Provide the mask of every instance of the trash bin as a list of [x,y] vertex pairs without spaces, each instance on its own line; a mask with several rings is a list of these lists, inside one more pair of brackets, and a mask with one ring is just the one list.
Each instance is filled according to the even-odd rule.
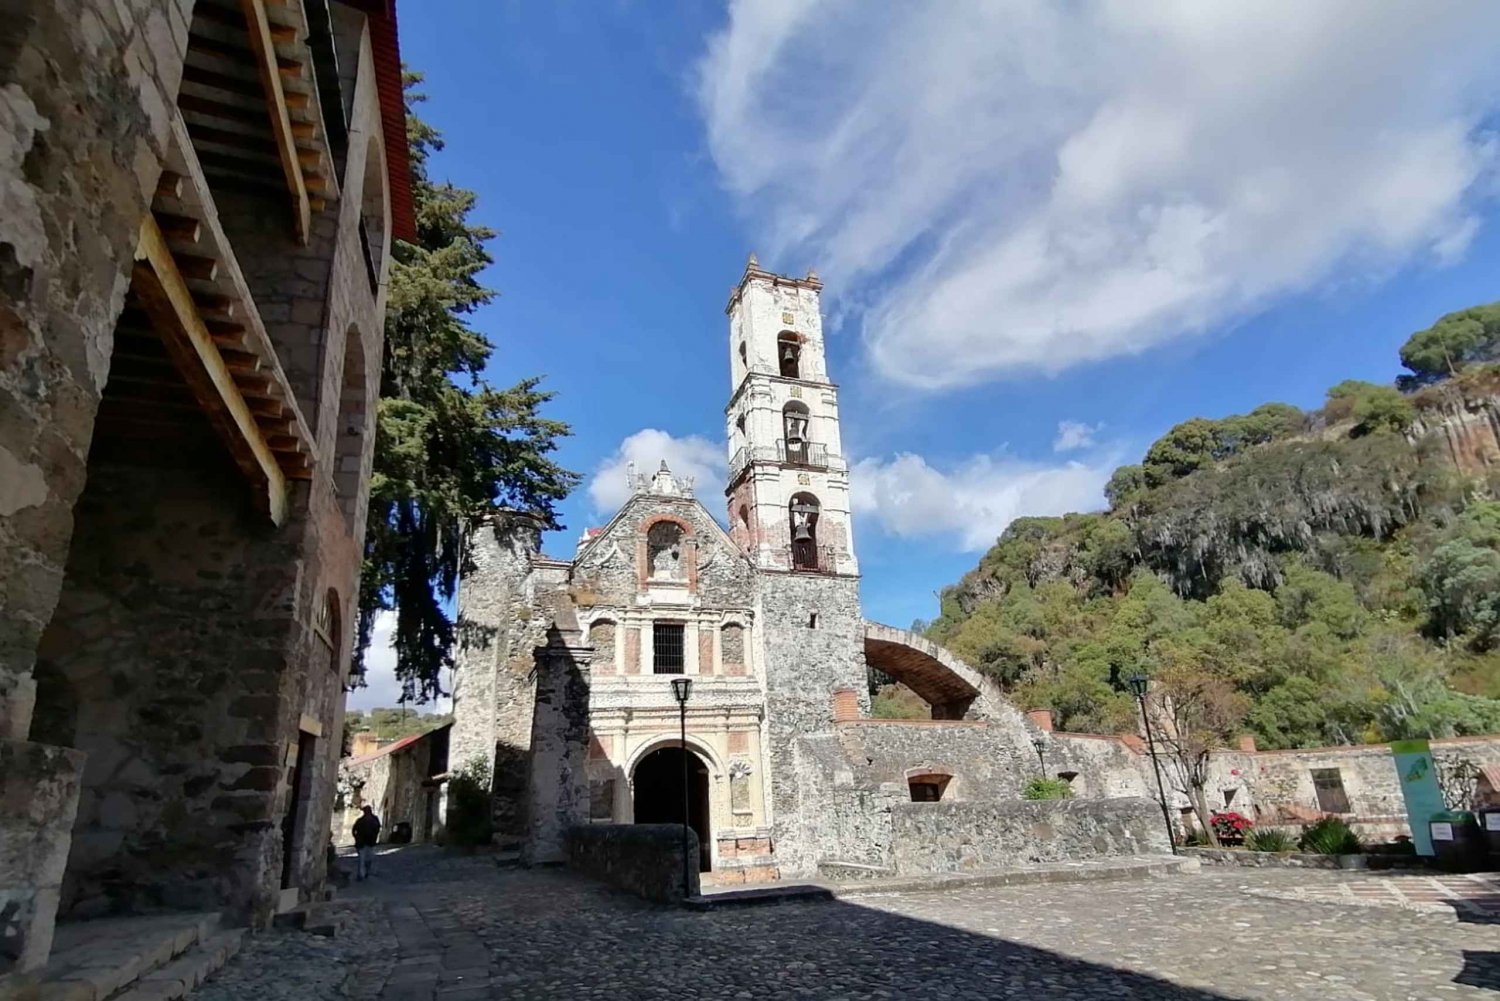
[[1429,831],[1437,862],[1440,867],[1453,871],[1463,871],[1479,867],[1482,863],[1485,852],[1484,837],[1475,815],[1467,811],[1443,811],[1432,815],[1429,821]]
[[1478,811],[1477,815],[1480,828],[1489,854],[1493,856],[1500,856],[1500,807],[1489,807]]

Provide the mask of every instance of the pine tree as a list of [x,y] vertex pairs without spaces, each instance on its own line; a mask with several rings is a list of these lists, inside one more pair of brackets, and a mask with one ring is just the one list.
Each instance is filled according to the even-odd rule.
[[482,375],[495,347],[468,319],[496,293],[479,282],[480,272],[493,261],[484,245],[497,234],[468,220],[477,199],[473,192],[431,179],[429,158],[444,147],[440,133],[414,114],[421,74],[408,73],[405,78],[408,132],[417,230],[415,243],[397,242],[392,253],[374,466],[361,588],[359,647],[362,659],[377,612],[395,610],[393,640],[405,701],[425,702],[442,694],[441,670],[450,665],[455,626],[447,611],[460,575],[465,529],[470,520],[496,506],[524,509],[556,528],[555,506],[579,480],[548,457],[570,428],[541,414],[551,395],[532,377],[506,389],[494,389]]

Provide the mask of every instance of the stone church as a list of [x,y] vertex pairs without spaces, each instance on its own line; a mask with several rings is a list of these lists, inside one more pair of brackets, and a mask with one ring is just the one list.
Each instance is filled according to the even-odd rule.
[[[861,614],[847,459],[842,453],[838,389],[827,369],[817,276],[789,277],[763,270],[753,256],[727,304],[729,354],[727,532],[695,494],[695,485],[666,467],[629,474],[633,496],[605,527],[587,530],[570,560],[540,554],[540,525],[522,514],[499,513],[474,531],[459,600],[460,631],[450,758],[455,768],[478,759],[493,777],[498,830],[538,862],[561,857],[563,830],[578,823],[689,822],[699,837],[702,869],[722,882],[996,864],[1021,850],[1002,839],[1011,828],[1035,829],[1036,810],[1067,813],[1046,835],[1027,837],[1024,854],[1035,859],[1165,848],[1153,808],[1142,796],[1141,768],[1123,758],[1077,785],[1093,806],[1021,803],[1019,790],[1047,759],[1066,770],[1070,751],[1002,698],[992,684],[955,657],[912,633],[866,621]],[[904,683],[932,706],[930,721],[869,719],[871,670]],[[671,680],[691,678],[684,748]],[[1089,753],[1127,754],[1113,743]]]

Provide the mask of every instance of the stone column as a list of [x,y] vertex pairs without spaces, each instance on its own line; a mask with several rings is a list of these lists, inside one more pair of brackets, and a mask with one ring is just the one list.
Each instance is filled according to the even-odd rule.
[[589,789],[587,770],[589,723],[589,665],[594,649],[584,644],[578,628],[553,626],[548,632],[546,645],[535,649],[536,689],[531,745],[531,764],[527,803],[527,835],[521,858],[526,865],[560,863],[566,860],[566,833],[571,826],[588,823]]

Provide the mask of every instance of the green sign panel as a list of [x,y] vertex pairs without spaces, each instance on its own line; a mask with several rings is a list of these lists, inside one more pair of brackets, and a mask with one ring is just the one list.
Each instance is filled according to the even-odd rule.
[[1435,855],[1428,822],[1435,815],[1446,809],[1438,779],[1437,772],[1427,740],[1392,741],[1391,746],[1415,846],[1418,854],[1426,856]]

